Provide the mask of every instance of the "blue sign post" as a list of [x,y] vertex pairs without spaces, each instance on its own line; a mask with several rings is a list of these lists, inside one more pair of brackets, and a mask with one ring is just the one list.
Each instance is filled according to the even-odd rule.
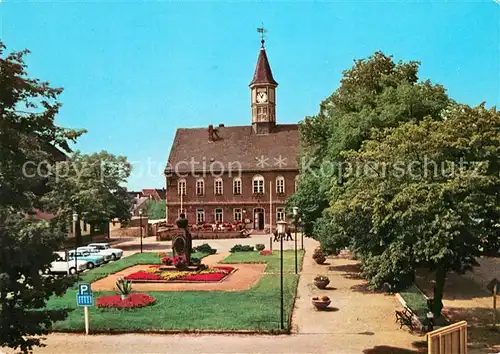
[[94,300],[90,283],[79,283],[78,286],[77,301],[77,305],[84,308],[85,331],[88,336],[89,330],[89,315],[88,306],[94,306]]

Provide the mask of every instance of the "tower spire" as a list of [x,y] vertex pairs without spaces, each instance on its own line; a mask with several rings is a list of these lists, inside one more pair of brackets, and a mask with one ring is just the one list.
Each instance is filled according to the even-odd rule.
[[262,24],[262,27],[257,28],[257,32],[261,34],[261,46],[253,79],[249,86],[257,84],[268,84],[276,86],[279,84],[274,80],[269,62],[267,56],[266,51],[264,46],[265,40],[264,38],[267,31]]

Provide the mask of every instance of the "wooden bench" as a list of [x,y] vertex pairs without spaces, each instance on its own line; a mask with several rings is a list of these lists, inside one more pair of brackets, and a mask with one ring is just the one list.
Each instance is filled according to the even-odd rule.
[[413,322],[412,320],[413,316],[413,312],[409,307],[405,306],[402,311],[397,310],[395,311],[396,321],[400,323],[400,328],[401,328],[406,325],[407,326],[412,330],[414,330]]

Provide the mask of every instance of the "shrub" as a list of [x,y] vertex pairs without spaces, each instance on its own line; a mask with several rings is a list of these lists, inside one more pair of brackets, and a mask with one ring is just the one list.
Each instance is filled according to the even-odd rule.
[[136,293],[131,295],[124,299],[122,299],[120,295],[116,295],[104,296],[98,297],[96,303],[97,307],[102,308],[118,308],[122,309],[133,308],[138,308],[147,306],[155,303],[155,298],[150,295],[141,293]]
[[250,252],[254,251],[254,247],[252,246],[246,245],[242,245],[238,244],[234,246],[230,249],[231,254],[232,253],[239,252]]
[[217,250],[212,248],[208,243],[206,243],[199,246],[193,248],[193,251],[201,253],[210,254],[214,254],[218,251]]
[[191,263],[196,265],[201,263],[201,259],[194,257],[191,258]]
[[265,245],[263,244],[256,244],[255,248],[256,248],[257,251],[261,251],[265,249]]
[[123,278],[119,278],[116,282],[116,286],[120,294],[126,296],[130,294],[132,290],[132,284],[130,280]]

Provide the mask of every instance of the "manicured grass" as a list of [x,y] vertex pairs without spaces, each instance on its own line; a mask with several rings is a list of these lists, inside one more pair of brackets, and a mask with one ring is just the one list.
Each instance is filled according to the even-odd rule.
[[[239,292],[207,291],[161,292],[147,292],[157,299],[153,306],[130,310],[106,309],[91,308],[90,313],[91,330],[96,331],[126,331],[130,332],[172,330],[249,330],[266,331],[279,330],[280,312],[280,293],[279,289],[280,279],[279,275],[264,275],[260,282],[250,290]],[[53,329],[57,331],[84,331],[83,308],[76,308],[76,290],[70,290],[61,298],[51,300],[48,308],[67,308],[74,309],[64,321],[56,323]],[[296,275],[286,275],[284,279],[285,321],[288,322],[293,305],[296,290],[297,280]],[[96,297],[104,294],[109,295],[114,293],[95,293]]]
[[[177,331],[220,330],[279,331],[280,326],[280,276],[276,274],[265,274],[255,286],[249,290],[236,292],[214,291],[146,292],[157,299],[154,305],[142,308],[128,310],[91,308],[90,313],[91,331],[102,332],[120,331],[125,332],[158,331],[173,330]],[[76,308],[76,290],[71,289],[64,296],[51,299],[48,304],[49,309],[66,308],[71,310],[66,320],[55,323],[53,329],[57,331],[84,331],[83,308]],[[298,276],[287,273],[284,277],[285,321],[285,329],[290,327],[289,321],[295,298]],[[245,262],[251,260],[268,263],[267,273],[279,270],[279,252],[271,256],[261,256],[252,252],[244,256],[237,254],[228,257],[231,262],[237,261],[236,257],[242,257]],[[151,257],[143,253],[128,261],[124,258],[123,267],[100,267],[104,270],[115,272],[139,262],[150,264]],[[294,272],[295,263],[293,252],[287,251],[284,258],[284,263],[288,273]],[[96,292],[93,296],[110,295],[113,292]],[[299,253],[299,268],[301,264],[303,253]]]
[[[276,273],[280,272],[280,251],[273,251],[273,255],[262,256],[257,252],[236,252],[224,259],[223,263],[229,264],[242,263],[267,263],[266,272],[269,273]],[[295,273],[295,251],[288,250],[283,252],[283,268],[285,273]],[[298,268],[300,272],[304,251],[300,250],[298,252]]]
[[[427,304],[427,300],[421,291],[417,287],[416,285],[413,285],[408,288],[400,292],[401,298],[402,296],[407,305],[418,317],[421,322],[425,324],[427,321],[426,315],[429,311]],[[447,320],[443,316],[434,321],[435,324],[442,325],[447,325]]]
[[[115,273],[125,269],[136,265],[147,264],[160,264],[160,257],[158,256],[158,252],[149,252],[147,253],[137,253],[128,257],[123,258],[115,262],[111,262],[102,266],[93,269],[86,272],[80,276],[80,282],[87,282],[91,283],[107,276],[107,275]],[[201,259],[207,256],[209,254],[203,253],[199,253],[195,252],[191,256]]]

